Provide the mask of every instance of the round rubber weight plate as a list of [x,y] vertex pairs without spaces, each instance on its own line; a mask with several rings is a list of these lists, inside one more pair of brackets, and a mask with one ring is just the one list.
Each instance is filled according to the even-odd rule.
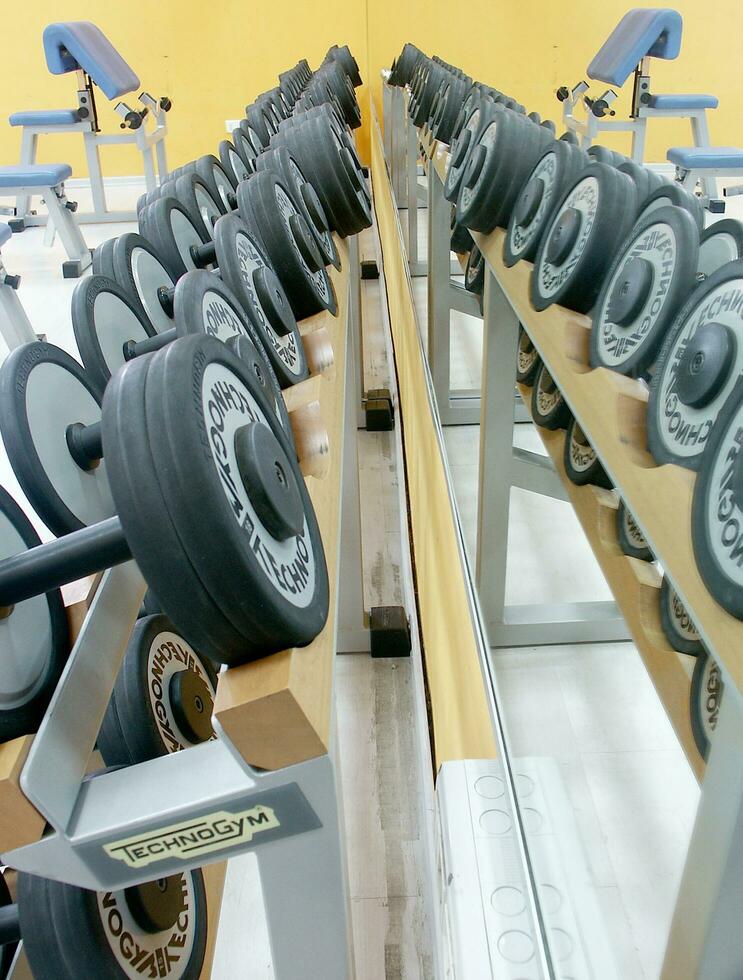
[[[0,980],[6,980],[9,974],[17,948],[18,942],[6,942],[0,951]],[[0,907],[12,905],[13,901],[7,884],[4,875],[0,872]]]
[[165,615],[154,615],[138,620],[133,631],[114,687],[115,707],[132,763],[137,763],[172,753],[215,737],[210,723],[218,678],[212,664],[195,650]]
[[[283,389],[307,378],[309,372],[299,331],[288,300],[278,280],[274,282],[275,301],[269,307],[264,305],[256,289],[260,270],[267,268],[273,272],[259,245],[256,237],[236,215],[226,215],[215,225],[215,241],[222,277],[239,300],[258,331],[272,366]],[[279,333],[275,327],[278,318],[283,333]]]
[[[157,596],[165,613],[195,648],[218,663],[241,656],[245,643],[243,635],[223,613],[206,589],[195,564],[204,562],[187,554],[171,518],[155,468],[147,430],[145,410],[145,382],[153,359],[166,351],[135,358],[111,380],[105,394],[103,423],[104,443],[110,447],[110,466],[118,513],[129,543],[144,577]],[[175,341],[171,348],[188,340]]]
[[465,288],[470,292],[477,294],[481,296],[484,290],[485,265],[484,259],[476,245],[471,251],[468,257],[464,279]]
[[696,195],[690,193],[677,182],[665,181],[651,191],[645,200],[640,202],[641,215],[651,208],[664,207],[670,204],[675,205],[689,211],[697,224],[700,236],[704,229],[705,212],[700,200]]
[[92,271],[94,275],[100,275],[114,279],[115,275],[113,263],[113,250],[116,239],[112,238],[104,242],[95,248],[92,259]]
[[743,385],[739,384],[722,407],[709,437],[694,488],[692,507],[692,539],[696,561],[700,574],[711,594],[720,605],[737,618],[743,618],[743,508],[743,486],[741,479],[743,460],[741,453],[743,417]]
[[[146,968],[163,980],[198,980],[204,961],[207,937],[207,907],[203,876],[199,868],[165,878],[168,888],[167,927],[156,931],[143,928],[132,911],[141,907],[140,895],[146,886],[114,892],[96,892],[22,873],[18,877],[18,897],[20,921],[26,955],[36,980],[77,980],[81,977],[122,977],[139,980]],[[150,887],[147,896],[158,893]],[[148,899],[157,909],[157,900]],[[173,902],[173,888],[178,902]]]
[[600,461],[596,452],[590,444],[581,427],[573,417],[567,427],[563,457],[566,473],[571,481],[577,485],[585,485],[590,484],[608,489],[613,487]]
[[698,230],[691,215],[683,209],[670,206],[653,210],[643,215],[617,250],[597,301],[590,341],[590,364],[595,367],[606,367],[621,373],[639,375],[646,371],[655,360],[667,329],[693,286],[698,254]]
[[[36,730],[55,688],[69,652],[69,633],[62,597],[58,589],[15,604],[10,611],[4,609],[0,624],[0,647],[4,653],[0,661],[0,740],[5,741]],[[41,543],[32,525],[12,498],[0,487],[0,559],[12,557]]]
[[172,272],[175,279],[193,269],[197,268],[190,251],[192,247],[197,247],[207,241],[207,235],[193,223],[186,208],[173,198],[168,197],[155,201],[148,210],[146,226],[150,239],[155,247],[157,254],[161,255],[164,263]]
[[585,155],[577,151],[565,141],[557,140],[550,144],[526,179],[511,211],[504,247],[504,263],[510,267],[521,259],[532,261],[536,253],[541,234],[548,223],[565,190],[572,182],[580,169],[587,165]]
[[719,269],[693,291],[668,331],[657,360],[650,386],[647,419],[648,446],[658,464],[671,462],[697,470],[715,420],[743,372],[743,262],[734,262]]
[[71,304],[71,317],[77,345],[85,368],[95,385],[102,391],[110,378],[125,363],[124,344],[128,341],[140,341],[154,334],[154,329],[144,315],[139,304],[132,303],[127,293],[112,280],[101,276],[93,276],[81,279],[75,289]]
[[493,112],[492,106],[486,107],[479,104],[473,107],[469,113],[460,132],[452,143],[448,161],[444,189],[445,198],[452,202],[456,201],[468,161],[484,122],[492,116]]
[[196,171],[180,174],[175,183],[175,196],[188,213],[191,220],[206,240],[211,240],[213,224],[221,216],[223,212],[217,200],[213,197],[207,184],[198,176]]
[[705,651],[696,657],[690,689],[690,718],[692,731],[695,743],[702,758],[707,761],[717,724],[724,686],[718,664]]
[[229,201],[234,198],[234,190],[231,180],[216,157],[211,154],[207,154],[195,161],[194,172],[206,186],[212,198],[222,214],[229,212],[233,209]]
[[493,117],[482,130],[470,155],[466,170],[461,182],[457,202],[458,220],[467,227],[475,230],[490,231],[495,227],[495,219],[500,203],[500,198],[511,174],[511,162],[521,138],[521,120],[516,113],[504,109],[494,113]]
[[58,536],[113,516],[115,512],[104,460],[88,472],[78,466],[69,451],[66,439],[66,428],[74,423],[93,424],[101,419],[100,394],[82,368],[69,354],[50,344],[36,342],[14,349],[0,369],[0,428],[11,465],[27,498],[49,529]]
[[625,555],[644,561],[654,561],[654,557],[645,537],[626,505],[620,499],[617,511],[617,532],[620,548]]
[[253,172],[244,162],[242,158],[235,148],[233,143],[229,140],[222,140],[219,145],[218,149],[220,161],[234,188],[236,188],[241,181],[249,178]]
[[581,172],[556,209],[540,241],[530,281],[530,299],[535,310],[542,310],[554,303],[585,313],[592,308],[615,250],[632,224],[635,209],[634,186],[627,176],[604,164],[592,163]]
[[[322,543],[314,511],[292,449],[274,415],[266,410],[256,377],[224,346],[207,337],[188,337],[156,354],[147,379],[146,409],[153,454],[173,520],[188,552],[200,556],[202,574],[208,589],[235,624],[246,632],[245,660],[311,641],[324,626],[328,611],[328,579]],[[238,455],[238,434],[250,430],[251,423],[258,423],[270,438],[265,458]],[[297,502],[300,531],[288,530],[282,535],[268,529],[267,509]],[[260,481],[253,476],[256,463],[265,469]],[[167,609],[162,589],[153,581],[153,587]],[[265,493],[269,506],[264,506],[261,497]]]
[[272,412],[277,418],[287,438],[293,447],[296,455],[296,448],[294,442],[294,436],[283,395],[278,381],[265,352],[258,340],[254,340],[247,336],[239,335],[228,341],[228,346],[256,377],[266,398],[267,410]]
[[520,325],[517,350],[517,358],[516,379],[518,383],[528,386],[532,386],[541,362],[541,358],[524,328]]
[[502,181],[502,192],[494,214],[487,224],[507,228],[514,205],[525,179],[541,156],[544,150],[551,142],[551,134],[539,126],[532,123],[526,116],[517,115],[516,120],[518,134],[517,147],[507,176]]
[[288,296],[297,319],[328,309],[334,316],[337,312],[337,303],[334,291],[310,231],[295,205],[287,188],[272,172],[264,171],[257,174],[238,188],[238,203],[240,212],[246,222],[254,227],[265,247],[268,257]]
[[659,599],[660,607],[660,616],[663,632],[671,648],[681,653],[696,656],[704,651],[698,631],[676,591],[664,574],[661,586]]
[[532,413],[533,421],[538,425],[553,430],[566,427],[571,419],[571,412],[560,391],[556,385],[543,362],[541,362],[537,371],[532,392]]
[[697,277],[702,278],[707,278],[715,271],[727,263],[743,258],[743,223],[736,219],[727,218],[715,222],[704,230],[700,238],[700,244],[697,268]]
[[159,298],[159,289],[172,289],[177,278],[177,274],[168,268],[154,246],[142,236],[132,233],[121,236],[117,239],[113,252],[113,260],[116,280],[130,295],[138,300],[149,322],[156,333],[162,333],[172,328],[173,322],[169,314],[165,310]]

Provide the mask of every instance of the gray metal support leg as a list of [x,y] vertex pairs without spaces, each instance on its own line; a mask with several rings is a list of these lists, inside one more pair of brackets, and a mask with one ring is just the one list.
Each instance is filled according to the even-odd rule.
[[[34,164],[36,161],[36,153],[38,141],[38,134],[24,126],[21,141],[20,164],[23,165]],[[30,209],[31,196],[26,192],[21,192],[16,199],[16,218],[23,219]]]
[[743,710],[738,692],[729,683],[723,693],[713,742],[702,788],[702,792],[673,917],[662,973],[663,980],[738,980],[743,974],[743,933],[741,929],[741,915],[743,911],[743,732]]
[[167,154],[165,136],[157,140],[155,147],[157,162],[157,167],[159,178],[159,183],[163,183],[166,178],[168,173]]
[[[408,253],[411,276],[419,276],[426,275],[429,265],[419,257],[418,235],[418,135],[411,118],[407,117],[406,128],[407,137],[406,152],[407,196],[408,240]],[[430,188],[433,179],[433,175],[429,175],[428,184]]]
[[638,164],[642,164],[644,158],[647,120],[644,116],[635,121],[635,127],[632,132],[632,144],[631,159]]
[[157,185],[152,145],[141,147],[143,163],[145,182],[147,192],[155,190]]
[[447,424],[450,399],[450,318],[451,314],[450,293],[450,204],[444,196],[442,184],[432,165],[429,169],[428,190],[427,259],[428,263],[427,355],[440,418],[443,424]]
[[28,342],[34,342],[37,338],[30,322],[15,290],[4,283],[6,273],[0,256],[0,334],[9,350]]
[[107,208],[100,159],[99,147],[96,138],[96,134],[91,131],[83,134],[94,212],[105,213]]
[[[700,111],[699,113],[691,116],[690,120],[693,138],[695,146],[710,146],[710,139],[705,111]],[[717,178],[713,176],[701,176],[700,181],[703,195],[708,199],[717,199],[720,195]]]
[[361,287],[359,236],[355,235],[348,239],[349,247],[349,355],[354,357],[355,371],[353,389],[348,391],[348,396],[356,406],[356,415],[357,429],[365,428],[364,398],[365,388],[363,353],[363,325]]
[[63,243],[71,264],[65,263],[64,271],[70,277],[79,276],[91,263],[91,254],[83,238],[82,234],[73,214],[66,206],[67,201],[63,183],[46,191],[44,199],[48,207],[50,218]]

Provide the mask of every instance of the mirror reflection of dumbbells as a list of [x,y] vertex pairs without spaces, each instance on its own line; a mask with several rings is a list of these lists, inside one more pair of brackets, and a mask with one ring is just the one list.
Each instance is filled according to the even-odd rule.
[[328,613],[328,578],[320,532],[295,454],[253,372],[223,344],[210,337],[193,335],[176,340],[160,351],[131,361],[110,380],[103,401],[76,361],[50,344],[31,344],[14,351],[0,370],[0,425],[9,458],[27,499],[50,529],[63,537],[40,546],[27,521],[6,494],[0,500],[0,606],[4,648],[18,651],[12,662],[4,659],[2,723],[7,737],[32,731],[56,682],[68,651],[59,623],[60,585],[134,558],[167,615],[193,647],[216,664],[236,664],[311,641],[323,627]]
[[97,892],[22,872],[16,874],[14,903],[6,879],[13,876],[7,868],[0,876],[0,980],[10,975],[20,941],[35,980],[78,980],[82,977],[127,977],[156,976],[173,980],[198,980],[205,958],[208,933],[207,898],[201,869],[193,869],[112,892]]

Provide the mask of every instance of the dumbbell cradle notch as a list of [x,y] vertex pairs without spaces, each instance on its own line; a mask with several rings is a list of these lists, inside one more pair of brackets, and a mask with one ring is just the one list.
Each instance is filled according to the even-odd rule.
[[[328,609],[327,571],[316,518],[291,447],[275,417],[266,408],[257,378],[225,346],[212,338],[194,336],[179,339],[157,353],[137,358],[116,374],[106,389],[101,417],[94,419],[95,393],[84,389],[87,419],[77,426],[73,386],[64,381],[57,387],[70,396],[70,404],[33,405],[47,432],[43,446],[28,439],[19,451],[27,458],[31,446],[33,481],[19,460],[18,435],[26,426],[27,414],[6,393],[20,379],[30,401],[38,397],[34,376],[39,365],[76,374],[61,352],[49,353],[49,345],[28,345],[15,351],[0,373],[4,441],[23,488],[42,517],[55,516],[60,500],[53,482],[57,479],[84,516],[98,508],[109,481],[116,505],[103,520],[0,562],[0,604],[7,609],[32,597],[134,557],[168,614],[196,647],[216,662],[234,664],[312,640],[324,624]],[[69,477],[78,472],[78,493],[70,492]]]

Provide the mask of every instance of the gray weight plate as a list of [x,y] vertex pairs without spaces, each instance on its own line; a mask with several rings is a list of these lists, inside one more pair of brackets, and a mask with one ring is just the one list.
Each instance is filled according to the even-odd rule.
[[259,154],[260,150],[256,149],[252,139],[248,133],[241,127],[237,127],[232,133],[232,142],[235,149],[242,161],[244,166],[251,171],[254,169],[253,162]]
[[707,761],[716,730],[724,687],[719,667],[712,657],[705,652],[696,657],[690,690],[690,718],[692,731],[696,745],[702,758]]
[[692,289],[698,260],[699,238],[696,225],[689,212],[677,207],[669,206],[644,213],[618,248],[607,274],[595,308],[590,343],[590,364],[595,367],[606,367],[621,373],[639,376],[649,369],[655,360],[668,328]]
[[589,311],[597,299],[606,272],[616,249],[633,223],[636,207],[634,184],[627,176],[602,163],[592,163],[582,170],[557,207],[541,238],[530,281],[530,299],[535,310],[543,310],[554,302],[583,313]]
[[205,958],[208,922],[205,890],[201,870],[194,869],[117,892],[96,892],[23,873],[19,873],[17,890],[20,924],[25,952],[34,977],[38,980],[78,980],[82,977],[112,977],[140,980],[145,971],[164,980],[198,980]]
[[[44,595],[39,595],[15,604],[10,610],[4,609],[0,618],[0,643],[3,653],[0,663],[0,738],[3,742],[36,730],[56,686],[70,649],[68,624],[61,592],[53,590]],[[8,493],[0,486],[0,560],[13,557],[42,543],[28,519]]]
[[699,633],[686,608],[665,574],[661,584],[659,599],[661,624],[665,637],[672,649],[680,653],[695,656],[703,653],[703,647]]
[[596,451],[590,444],[582,428],[573,416],[567,427],[564,445],[563,460],[566,473],[570,480],[577,485],[594,485],[607,489],[611,489],[613,485],[605,471]]
[[706,228],[701,234],[697,269],[697,278],[701,279],[709,277],[716,270],[729,262],[743,258],[743,223],[737,219],[727,218],[715,222]]
[[241,181],[249,178],[254,171],[254,167],[246,164],[230,140],[222,140],[219,145],[218,151],[221,164],[235,189]]
[[[187,337],[169,346],[153,357],[146,383],[147,429],[161,486],[187,553],[205,557],[200,571],[208,592],[245,636],[240,662],[311,641],[325,624],[328,612],[328,578],[321,538],[314,511],[293,451],[273,414],[266,411],[257,380],[225,346],[207,337]],[[158,581],[152,585],[167,610],[166,598]],[[222,651],[221,658],[230,663],[228,651]]]
[[547,148],[523,184],[510,216],[503,252],[505,264],[510,267],[522,259],[530,261],[535,257],[541,234],[566,190],[574,181],[579,171],[589,164],[587,155],[561,140],[555,140]]
[[201,157],[195,162],[194,173],[206,186],[213,200],[218,206],[222,213],[228,213],[235,208],[234,188],[229,176],[215,156],[208,154]]
[[101,420],[100,393],[75,359],[68,354],[48,343],[34,342],[15,349],[0,368],[0,428],[10,463],[27,498],[44,522],[57,537],[113,516],[115,512],[108,481],[106,465],[102,460],[94,469],[84,470],[74,461],[67,444],[67,428],[76,423],[91,425]]
[[112,375],[125,364],[124,345],[129,341],[141,341],[156,333],[136,301],[132,301],[127,293],[112,280],[101,276],[91,276],[80,280],[74,291],[71,304],[71,317],[78,349],[86,371],[101,392]]
[[286,185],[271,171],[262,171],[238,188],[239,212],[248,225],[254,227],[265,247],[268,257],[286,292],[296,317],[300,319],[328,309],[334,316],[337,312],[337,303],[334,290],[311,232],[296,206]]
[[523,120],[518,114],[503,109],[494,112],[493,116],[481,130],[467,160],[465,171],[461,179],[457,201],[457,219],[468,228],[480,230],[489,225],[489,230],[493,229],[492,216],[498,201],[499,183],[510,175],[515,149],[519,142]]
[[692,506],[692,539],[696,563],[701,576],[714,599],[725,609],[739,619],[743,618],[743,528],[743,458],[741,451],[743,424],[743,383],[739,381],[721,408],[708,439],[694,487]]
[[532,386],[541,362],[541,359],[529,336],[522,326],[520,326],[518,339],[516,377],[517,382],[524,385]]
[[192,221],[204,235],[205,240],[210,240],[212,236],[213,225],[224,212],[218,200],[212,195],[206,182],[195,172],[185,173],[178,177],[175,184],[174,195],[183,206],[189,215]]
[[193,222],[186,208],[172,197],[158,199],[147,210],[145,234],[151,240],[154,247],[176,279],[188,271],[200,267],[195,261],[191,250],[196,249],[207,241],[207,234]]
[[500,181],[501,192],[492,216],[487,225],[507,227],[516,200],[527,177],[547,146],[552,142],[550,133],[545,129],[530,122],[526,116],[519,116],[521,131],[517,149],[508,174],[503,176]]
[[297,324],[288,299],[279,280],[265,256],[256,237],[235,214],[223,216],[215,227],[215,241],[222,277],[236,296],[258,332],[268,357],[283,389],[308,377],[308,368]]
[[663,180],[661,184],[651,191],[645,200],[640,202],[640,210],[642,214],[649,209],[668,206],[670,204],[683,208],[689,211],[697,224],[700,234],[704,231],[705,217],[705,212],[700,200],[697,196],[689,192],[678,183]]
[[617,509],[617,532],[620,548],[625,555],[644,561],[650,562],[654,561],[654,557],[646,539],[635,519],[621,499]]
[[743,261],[725,265],[695,288],[669,329],[658,357],[651,381],[647,417],[648,446],[657,463],[674,463],[698,470],[715,421],[743,372],[743,322],[740,317],[743,306]]
[[116,239],[112,237],[95,248],[92,259],[92,270],[94,275],[102,275],[111,278],[115,278],[113,263],[113,250]]
[[563,396],[543,362],[540,362],[534,381],[532,392],[531,412],[534,423],[548,429],[555,430],[559,428],[565,428],[569,423],[572,416],[569,408]]
[[137,299],[145,315],[155,332],[162,333],[172,328],[172,315],[160,298],[163,290],[167,291],[173,288],[178,274],[169,269],[152,244],[140,235],[129,233],[118,238],[113,251],[113,263],[116,281],[132,297]]

